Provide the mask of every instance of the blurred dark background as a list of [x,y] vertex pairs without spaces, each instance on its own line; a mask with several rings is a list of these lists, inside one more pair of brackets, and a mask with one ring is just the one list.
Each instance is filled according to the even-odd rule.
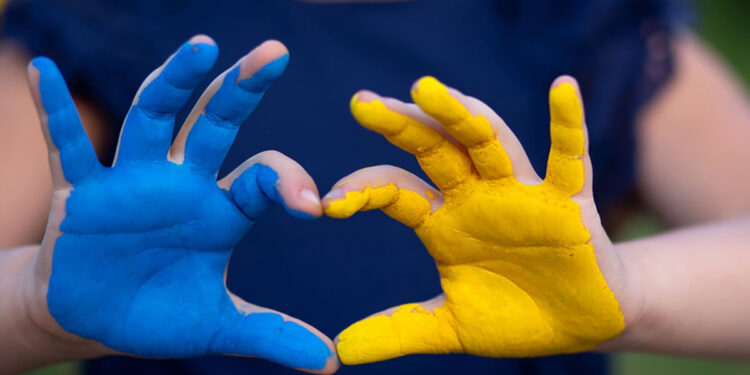
[[[724,0],[696,0],[691,2],[696,12],[695,30],[725,58],[746,85],[750,85],[750,27],[746,24],[750,18],[750,1]],[[725,375],[750,374],[750,363],[724,362],[644,354],[627,353],[614,355],[613,368],[613,375],[689,374],[710,374]],[[625,240],[643,236],[660,231],[663,226],[648,213],[644,212],[635,215],[616,239]],[[78,363],[66,363],[33,371],[26,375],[75,375],[80,372]],[[6,0],[0,0],[1,7]]]

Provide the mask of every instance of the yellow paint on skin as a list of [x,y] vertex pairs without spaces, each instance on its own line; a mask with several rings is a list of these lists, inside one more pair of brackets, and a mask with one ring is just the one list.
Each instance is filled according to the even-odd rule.
[[[356,357],[359,361],[345,364],[354,364],[372,362],[382,360],[383,351],[394,353],[394,349],[401,348],[402,343],[409,343],[409,349],[414,353],[453,353],[461,351],[461,344],[457,334],[453,327],[455,322],[450,311],[444,308],[438,308],[433,311],[429,311],[418,304],[414,303],[398,306],[391,315],[374,316],[358,323],[357,332],[346,331],[339,337],[340,341],[336,348],[339,353],[345,353],[346,358]],[[369,332],[379,332],[376,336],[361,336]],[[428,336],[422,335],[425,331],[435,333]],[[356,336],[354,340],[350,339],[351,334]]]
[[[564,82],[550,91],[552,147],[547,177],[543,184],[532,186],[522,184],[509,175],[502,178],[480,178],[475,170],[455,188],[444,192],[444,204],[431,215],[427,199],[416,193],[390,185],[378,188],[365,186],[362,192],[350,192],[342,199],[331,203],[326,212],[331,217],[347,217],[359,210],[380,208],[398,220],[412,226],[436,262],[446,299],[441,306],[426,308],[419,304],[404,304],[388,314],[370,317],[351,325],[340,334],[337,349],[342,362],[349,365],[379,361],[414,353],[464,353],[493,357],[526,357],[585,351],[619,335],[626,326],[619,305],[598,267],[590,234],[582,222],[580,206],[571,198],[583,188],[585,145],[581,105],[573,86]],[[452,104],[443,96],[448,91],[436,80],[427,85],[418,84],[419,106],[445,124],[465,119],[466,109]],[[506,161],[504,153],[489,156]],[[466,133],[464,140],[480,139]],[[400,208],[395,216],[391,208],[398,204]]]
[[507,177],[512,175],[512,165],[488,120],[483,116],[474,116],[455,98],[451,95],[446,87],[436,79],[432,77],[425,77],[418,81],[415,90],[411,92],[414,102],[427,113],[441,122],[449,133],[466,147],[475,167],[481,176],[492,179]]
[[426,193],[427,195],[430,200],[434,200],[435,198],[435,194],[432,190],[428,189],[427,188]]
[[363,185],[361,191],[348,191],[342,199],[331,202],[325,210],[326,215],[333,218],[347,218],[359,211],[365,211],[375,209],[382,209],[387,215],[408,226],[415,227],[419,225],[430,212],[431,208],[429,202],[422,196],[412,191],[404,189],[398,189],[393,183],[379,187],[373,187],[369,185]]
[[429,177],[440,187],[446,188],[457,185],[467,178],[471,176],[471,163],[464,153],[428,126],[409,117],[389,109],[381,100],[375,100],[368,102],[360,102],[357,94],[351,100],[350,105],[353,116],[366,128],[381,134],[392,143],[398,147],[415,155],[418,161]]

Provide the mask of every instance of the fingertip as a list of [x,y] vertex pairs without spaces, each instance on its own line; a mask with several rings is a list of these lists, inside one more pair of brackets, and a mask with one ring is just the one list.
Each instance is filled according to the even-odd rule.
[[554,80],[549,93],[549,99],[551,122],[570,127],[581,127],[583,120],[583,112],[579,89],[576,80],[569,76],[561,76]]
[[49,58],[45,56],[39,56],[32,59],[29,63],[27,67],[27,72],[30,79],[32,79],[32,83],[36,83],[33,85],[35,87],[41,82],[42,78],[57,73],[57,75],[60,75],[59,71],[55,63]]
[[29,66],[30,67],[34,67],[38,69],[39,70],[41,70],[45,68],[49,68],[56,67],[53,61],[49,58],[45,56],[37,56],[30,61]]
[[299,320],[274,311],[266,311],[262,312],[252,312],[241,318],[243,332],[235,329],[228,334],[227,338],[232,338],[236,335],[253,338],[254,340],[235,345],[229,350],[218,350],[222,353],[259,356],[289,367],[312,373],[328,374],[334,372],[338,367],[338,360],[331,340],[313,327]]
[[359,92],[352,98],[351,105],[351,112],[356,121],[365,128],[387,137],[397,134],[402,131],[410,119],[402,113],[404,104],[392,98],[385,98],[373,92],[364,90]]
[[40,70],[35,63],[35,61],[40,58],[38,57],[30,61],[27,66],[27,75],[30,85],[32,88],[32,93],[37,93],[38,86],[40,79]]
[[[319,218],[323,213],[321,201],[320,197],[318,195],[317,191],[310,189],[302,189],[299,193],[299,197],[301,201],[307,208],[302,212],[306,214],[301,217],[296,215],[296,217],[304,219],[312,219]],[[291,211],[290,214],[295,215]]]
[[[204,35],[196,35],[182,45],[173,56],[170,57],[163,70],[159,75],[171,86],[182,90],[192,90],[204,79],[206,74],[212,69],[218,57],[218,48],[212,39]],[[139,96],[148,96],[150,91],[155,91],[151,94],[157,96],[151,99],[157,102],[165,100],[165,97],[171,97],[170,92],[167,88],[161,86],[156,76],[153,80],[146,79],[144,93],[140,93]],[[178,92],[180,96],[185,95],[184,99],[179,100],[180,104],[187,99],[188,93]],[[156,88],[151,86],[156,84]]]
[[381,99],[381,96],[369,90],[360,90],[354,94],[351,100],[351,104],[360,103],[368,103],[376,100]]
[[571,101],[579,101],[580,95],[578,83],[572,76],[564,75],[556,78],[553,82],[550,89],[550,101],[559,102],[565,104],[572,104]]
[[356,109],[358,105],[360,98],[361,92],[363,91],[359,91],[352,96],[349,103],[350,111],[354,114],[356,113]]
[[411,92],[412,99],[422,110],[443,124],[455,124],[460,122],[470,115],[468,111],[457,98],[450,94],[449,87],[445,85],[432,76],[425,76],[417,81]]
[[265,41],[258,46],[254,50],[261,56],[265,56],[268,62],[275,59],[284,55],[288,55],[289,51],[287,47],[281,42],[277,40],[271,39]]
[[344,192],[340,189],[338,188],[333,188],[332,190],[327,193],[326,194],[322,199],[322,205],[324,209],[328,209],[328,206],[329,208],[331,202],[338,200],[343,199],[345,196]]
[[381,98],[380,96],[371,91],[367,90],[360,90],[351,97],[350,104],[350,109],[355,118],[365,109],[371,106],[367,105]]
[[445,87],[439,80],[432,76],[427,75],[422,77],[418,79],[413,83],[411,87],[411,91],[413,95],[418,93],[421,88],[440,87]]
[[[294,217],[299,219],[310,220],[316,219],[322,216],[323,212],[319,196],[312,180],[302,177],[295,173],[300,173],[300,171],[290,172],[292,171],[284,169],[288,173],[279,173],[268,165],[258,164],[257,181],[260,188],[264,195],[274,202],[280,203],[289,214]],[[306,173],[300,166],[301,173]]]
[[282,200],[282,204],[287,212],[294,218],[306,220],[312,220],[320,218],[323,214],[323,210],[320,200],[315,192],[307,189],[301,191],[294,197],[287,197]]
[[210,70],[217,59],[219,50],[215,42],[207,36],[203,35],[199,35],[190,39],[185,45],[186,49],[190,51],[194,55],[202,57],[206,62],[202,65],[209,65],[203,70]]
[[203,57],[203,59],[210,63],[206,70],[210,70],[218,57],[218,47],[215,41],[211,38],[203,34],[195,35],[184,44],[184,49],[191,52],[193,55],[197,55]]
[[569,75],[561,75],[556,78],[552,83],[550,88],[555,88],[563,84],[567,83],[577,88],[578,87],[577,80],[573,77]]
[[62,108],[66,108],[72,105],[72,101],[64,78],[55,63],[50,58],[43,56],[34,58],[29,64],[28,69],[29,78],[32,89],[32,94],[37,101],[38,108],[49,114],[54,112]]
[[335,347],[342,365],[357,365],[380,361],[394,357],[399,355],[388,355],[387,353],[393,350],[395,338],[395,331],[389,316],[378,314],[374,314],[350,325],[337,335],[335,342]]
[[188,39],[188,43],[195,45],[196,44],[204,44],[209,45],[216,46],[216,44],[214,40],[210,37],[204,34],[198,34]]
[[337,372],[341,365],[335,346],[330,340],[331,339],[326,338],[326,344],[329,348],[330,354],[326,361],[325,365],[322,369],[316,370],[300,368],[297,369],[308,373],[319,374],[325,374],[323,375],[332,374]]
[[369,199],[369,194],[366,192],[355,190],[348,190],[343,187],[339,187],[328,193],[324,198],[325,206],[324,213],[329,217],[337,219],[345,219],[350,217],[363,208]]
[[268,89],[275,79],[282,74],[289,62],[289,53],[286,47],[281,43],[275,40],[271,40],[263,43],[254,49],[247,55],[243,57],[240,63],[240,71],[237,79],[239,86],[246,90],[253,92],[262,92]]

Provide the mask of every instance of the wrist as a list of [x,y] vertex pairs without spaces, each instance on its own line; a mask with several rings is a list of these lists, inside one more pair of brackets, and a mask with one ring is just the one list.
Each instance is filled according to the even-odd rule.
[[645,318],[647,307],[644,291],[642,287],[642,269],[639,265],[637,256],[629,248],[628,243],[614,244],[614,250],[619,259],[620,269],[620,276],[617,288],[613,289],[625,321],[625,328],[618,336],[599,345],[596,350],[607,351],[617,351],[634,350],[639,347],[640,337]]
[[105,354],[106,348],[90,340],[85,339],[64,331],[50,314],[46,304],[46,295],[48,276],[40,278],[38,261],[39,245],[7,250],[0,258],[2,273],[0,284],[0,295],[5,301],[0,307],[0,315],[4,317],[0,325],[0,359],[0,373],[23,371],[54,362],[87,358]]

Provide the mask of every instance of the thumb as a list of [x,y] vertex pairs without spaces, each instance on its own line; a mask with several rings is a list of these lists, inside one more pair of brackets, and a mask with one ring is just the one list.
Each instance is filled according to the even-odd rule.
[[331,340],[315,328],[306,323],[282,313],[251,304],[230,293],[234,305],[221,318],[217,332],[212,343],[211,352],[221,354],[257,357],[267,359],[285,366],[307,372],[323,374],[333,374],[340,366]]
[[444,306],[445,296],[441,295],[428,301],[420,303],[409,303],[380,312],[353,324],[340,333],[336,339],[336,347],[342,363],[348,365],[354,365],[381,361],[411,354],[427,354],[458,353],[464,351],[458,338],[452,313]]

